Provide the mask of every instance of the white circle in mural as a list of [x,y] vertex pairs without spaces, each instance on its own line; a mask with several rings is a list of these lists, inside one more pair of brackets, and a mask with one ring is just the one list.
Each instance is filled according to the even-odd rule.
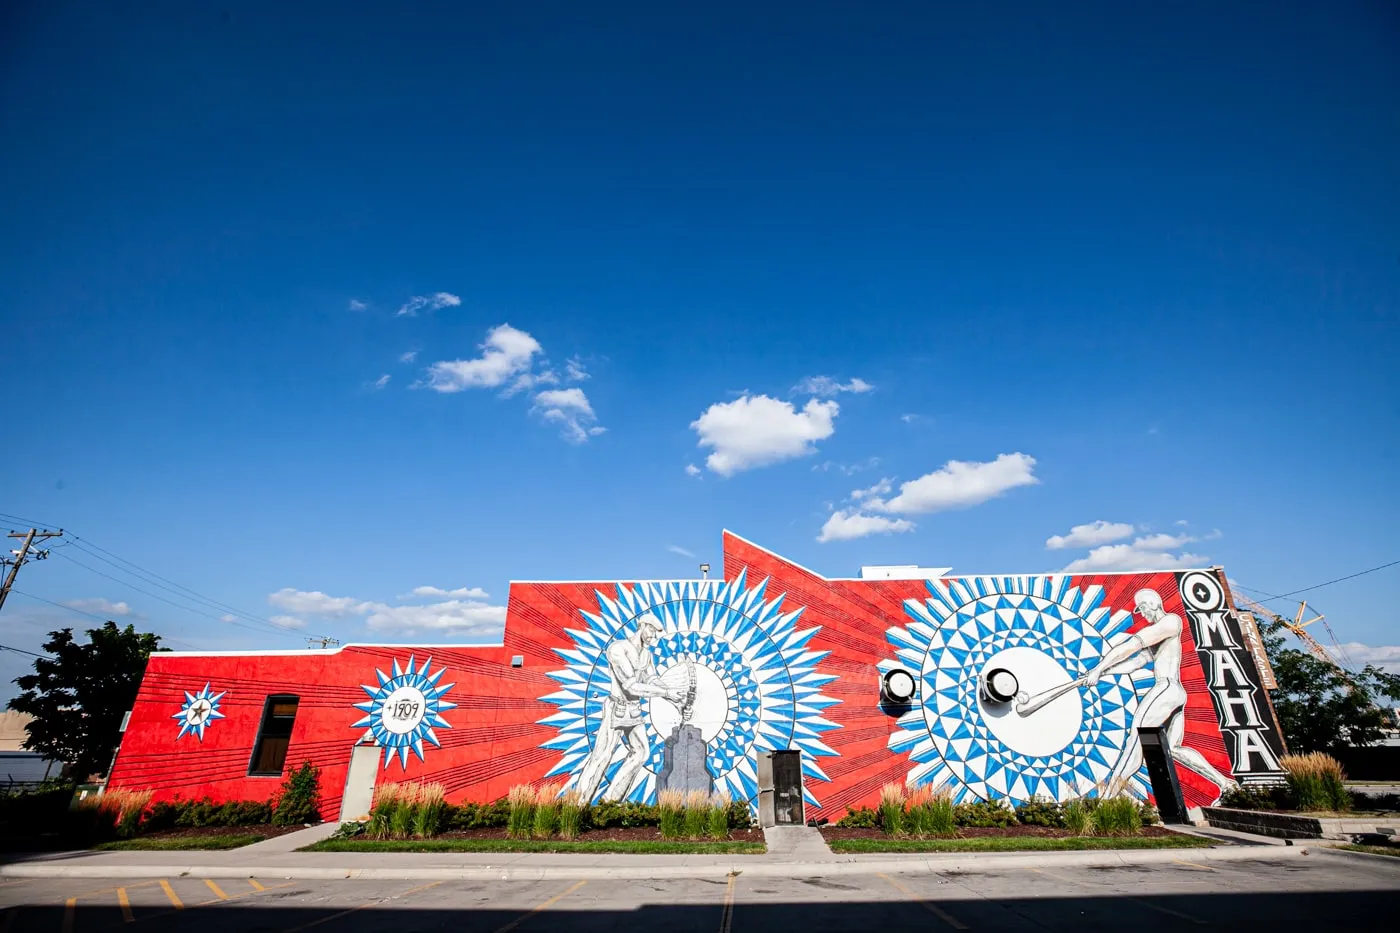
[[[688,724],[699,728],[706,743],[713,741],[722,731],[729,715],[729,693],[720,676],[707,666],[700,664],[693,664],[695,678],[695,695]],[[652,727],[659,736],[665,737],[670,736],[674,728],[682,723],[684,717],[678,703],[662,698],[653,698],[649,704],[649,716]],[[670,670],[683,669],[679,664]]]
[[[1005,746],[1026,755],[1037,756],[1053,755],[1069,745],[1080,730],[1084,718],[1079,690],[1071,690],[1028,715],[1020,715],[1010,703],[986,703],[978,692],[977,703],[988,728]],[[1047,690],[1069,683],[1074,679],[1048,654],[1031,647],[1011,647],[994,654],[985,664],[986,670],[1005,669],[1014,675],[1021,690],[1033,697]]]
[[1181,579],[1180,590],[1184,602],[1189,608],[1199,611],[1216,611],[1224,606],[1224,592],[1219,582],[1213,574],[1197,571],[1185,574]]
[[414,731],[422,721],[426,713],[426,698],[421,690],[411,685],[403,685],[392,691],[385,700],[380,715],[381,723],[385,731],[394,735],[404,735]]

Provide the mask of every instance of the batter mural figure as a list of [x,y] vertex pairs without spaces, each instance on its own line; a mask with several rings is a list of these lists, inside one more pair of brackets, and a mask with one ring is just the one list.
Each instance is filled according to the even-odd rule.
[[638,617],[636,632],[628,637],[613,643],[606,650],[612,681],[608,698],[604,701],[601,724],[595,736],[593,747],[580,772],[577,787],[585,801],[593,802],[600,789],[609,764],[619,741],[626,749],[626,757],[607,786],[603,800],[623,800],[650,753],[643,722],[642,698],[657,697],[680,703],[684,697],[684,690],[663,683],[657,672],[650,648],[663,630],[660,621],[650,612]]
[[1172,759],[1215,783],[1223,790],[1234,788],[1238,784],[1213,767],[1198,751],[1183,744],[1185,726],[1184,709],[1187,694],[1180,681],[1183,621],[1178,615],[1165,612],[1162,599],[1155,590],[1143,589],[1135,593],[1135,611],[1149,623],[1138,631],[1115,636],[1098,664],[1082,678],[1087,685],[1095,684],[1105,674],[1126,674],[1152,664],[1156,680],[1139,701],[1128,743],[1108,780],[1109,785],[1137,774],[1143,763],[1141,747],[1137,737],[1139,729],[1164,729],[1166,748]]

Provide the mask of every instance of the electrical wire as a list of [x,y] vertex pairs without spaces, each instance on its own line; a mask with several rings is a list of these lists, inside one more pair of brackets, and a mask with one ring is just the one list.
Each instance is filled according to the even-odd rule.
[[0,644],[1,649],[21,654],[40,659],[55,660],[52,656],[36,653],[6,645]]
[[[1264,601],[1271,601],[1290,597],[1379,571],[1393,566],[1400,565],[1400,560],[1395,560],[1384,564],[1321,583],[1291,591],[1287,593],[1276,595],[1263,594],[1269,598]],[[1264,593],[1249,587],[1241,587],[1255,592]]]

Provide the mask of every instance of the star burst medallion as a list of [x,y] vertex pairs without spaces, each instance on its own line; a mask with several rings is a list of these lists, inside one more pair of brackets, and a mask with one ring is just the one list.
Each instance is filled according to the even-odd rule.
[[396,658],[393,662],[391,676],[377,669],[378,687],[360,686],[369,696],[369,701],[353,705],[367,715],[353,724],[352,728],[367,728],[366,736],[390,752],[385,756],[384,769],[396,756],[405,770],[410,749],[421,762],[424,758],[424,741],[442,747],[434,728],[452,728],[440,713],[456,708],[456,704],[444,701],[443,697],[455,684],[437,685],[445,672],[445,667],[430,674],[431,657],[416,669],[414,659],[411,655],[406,668],[401,668]]
[[212,693],[208,681],[203,689],[195,693],[185,692],[185,701],[182,705],[180,711],[170,717],[181,721],[176,741],[188,734],[194,734],[202,742],[206,729],[212,721],[225,718],[225,714],[219,712],[219,705],[226,692]]

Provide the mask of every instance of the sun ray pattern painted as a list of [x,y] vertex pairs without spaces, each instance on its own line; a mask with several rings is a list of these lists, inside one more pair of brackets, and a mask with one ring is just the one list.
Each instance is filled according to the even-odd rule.
[[219,711],[220,704],[227,691],[213,694],[210,683],[206,682],[205,688],[195,693],[185,692],[185,700],[179,712],[171,716],[181,722],[176,741],[188,734],[194,734],[202,743],[206,729],[213,721],[225,718],[225,714]]
[[442,746],[434,730],[452,728],[440,714],[457,706],[442,699],[455,684],[438,685],[446,669],[431,672],[431,656],[418,668],[411,655],[405,669],[401,668],[398,660],[394,659],[390,676],[376,669],[377,687],[361,685],[370,700],[353,706],[367,714],[351,728],[366,728],[366,735],[388,751],[384,758],[384,769],[396,758],[406,769],[409,751],[424,761],[425,742],[437,747]]
[[[751,802],[757,797],[756,755],[760,750],[800,749],[804,775],[810,780],[829,781],[816,760],[836,753],[821,740],[822,733],[838,727],[822,715],[835,701],[820,690],[836,677],[818,672],[817,664],[828,653],[807,648],[820,627],[797,628],[802,609],[783,611],[784,594],[767,599],[768,580],[750,588],[743,573],[735,580],[618,584],[616,600],[597,591],[598,613],[582,612],[586,626],[568,631],[574,647],[554,649],[568,666],[550,674],[562,689],[541,698],[560,709],[540,722],[559,731],[541,747],[560,750],[561,758],[547,776],[568,775],[565,787],[576,786],[596,740],[613,681],[607,649],[622,639],[636,639],[639,617],[650,616],[660,623],[660,631],[647,647],[658,678],[665,679],[679,667],[700,673],[701,705],[706,705],[706,764],[717,790]],[[614,789],[614,798],[654,803],[667,733],[679,717],[676,704],[660,696],[640,699],[641,723],[632,729],[647,741],[645,764],[625,788]],[[606,782],[622,769],[625,749],[620,746],[607,762]],[[805,781],[803,794],[810,805],[818,804]]]
[[[1106,650],[1107,640],[1132,625],[1128,611],[1109,612],[1102,587],[1073,588],[1067,575],[1041,576],[988,576],[928,581],[929,598],[905,600],[908,624],[886,630],[896,657],[880,662],[882,672],[901,666],[915,673],[919,686],[914,700],[901,714],[888,748],[910,758],[909,783],[951,787],[956,800],[1006,798],[1020,802],[1038,796],[1061,801],[1090,793],[1107,779],[1128,743],[1136,741],[1131,729],[1141,687],[1153,681],[1152,664],[1131,673],[1105,674],[1096,684],[1079,687],[1032,718],[988,708],[979,696],[980,674],[1007,657],[1047,672],[1050,682],[1069,683],[1092,669]],[[1129,780],[1127,791],[1145,797],[1149,785],[1145,767]],[[1063,744],[1051,737],[1058,729],[1063,733]]]

